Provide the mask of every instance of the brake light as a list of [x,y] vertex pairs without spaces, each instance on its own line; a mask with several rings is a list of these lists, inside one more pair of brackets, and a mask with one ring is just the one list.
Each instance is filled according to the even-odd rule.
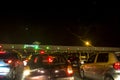
[[5,51],[0,51],[0,54],[5,54],[7,52]]
[[38,59],[38,58],[37,56],[34,60],[34,63],[37,63]]
[[5,63],[11,64],[12,62],[12,60],[4,60]]
[[114,63],[113,67],[115,68],[113,69],[120,70],[120,62],[115,62],[117,63]]
[[28,62],[28,60],[26,59],[22,61]]
[[45,54],[45,51],[44,50],[40,50],[40,54]]
[[73,74],[73,70],[71,66],[69,66],[68,65],[67,70],[68,75],[69,75]]
[[53,59],[50,55],[48,58],[48,62],[51,63],[53,62]]
[[8,60],[9,65],[11,62],[12,64],[12,60]]

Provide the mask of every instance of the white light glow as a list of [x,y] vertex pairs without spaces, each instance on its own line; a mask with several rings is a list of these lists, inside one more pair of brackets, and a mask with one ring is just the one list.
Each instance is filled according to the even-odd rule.
[[58,73],[59,71],[60,70],[55,70],[55,73]]
[[23,74],[24,76],[28,76],[30,74],[30,70],[24,70]]

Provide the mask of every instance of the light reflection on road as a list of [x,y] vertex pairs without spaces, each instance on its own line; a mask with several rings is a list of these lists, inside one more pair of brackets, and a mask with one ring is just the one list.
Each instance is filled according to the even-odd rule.
[[[74,74],[75,80],[83,80],[81,79],[80,78],[80,77],[77,70],[73,71],[76,73]],[[8,79],[7,79],[3,78],[5,79],[0,79],[1,80],[10,80]],[[87,80],[92,80],[90,79],[84,79]]]

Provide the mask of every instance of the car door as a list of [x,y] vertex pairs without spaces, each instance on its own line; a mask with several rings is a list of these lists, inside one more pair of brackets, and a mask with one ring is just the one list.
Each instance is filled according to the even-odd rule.
[[83,66],[85,67],[83,67],[84,73],[86,77],[90,77],[91,78],[93,76],[94,72],[94,64],[96,57],[97,54],[92,54],[94,55],[91,55],[87,62],[87,64],[86,62]]
[[102,80],[104,72],[105,72],[107,68],[106,67],[106,66],[108,62],[108,57],[109,53],[99,53],[95,62],[94,67],[95,71],[94,69],[94,78],[98,80]]

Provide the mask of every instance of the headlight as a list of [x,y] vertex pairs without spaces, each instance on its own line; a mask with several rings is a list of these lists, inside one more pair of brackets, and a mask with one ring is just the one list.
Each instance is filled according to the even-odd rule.
[[81,61],[81,64],[84,64],[84,61]]
[[23,61],[24,66],[28,65],[27,64],[27,62],[25,61]]
[[24,70],[23,75],[26,76],[30,75],[30,70]]

